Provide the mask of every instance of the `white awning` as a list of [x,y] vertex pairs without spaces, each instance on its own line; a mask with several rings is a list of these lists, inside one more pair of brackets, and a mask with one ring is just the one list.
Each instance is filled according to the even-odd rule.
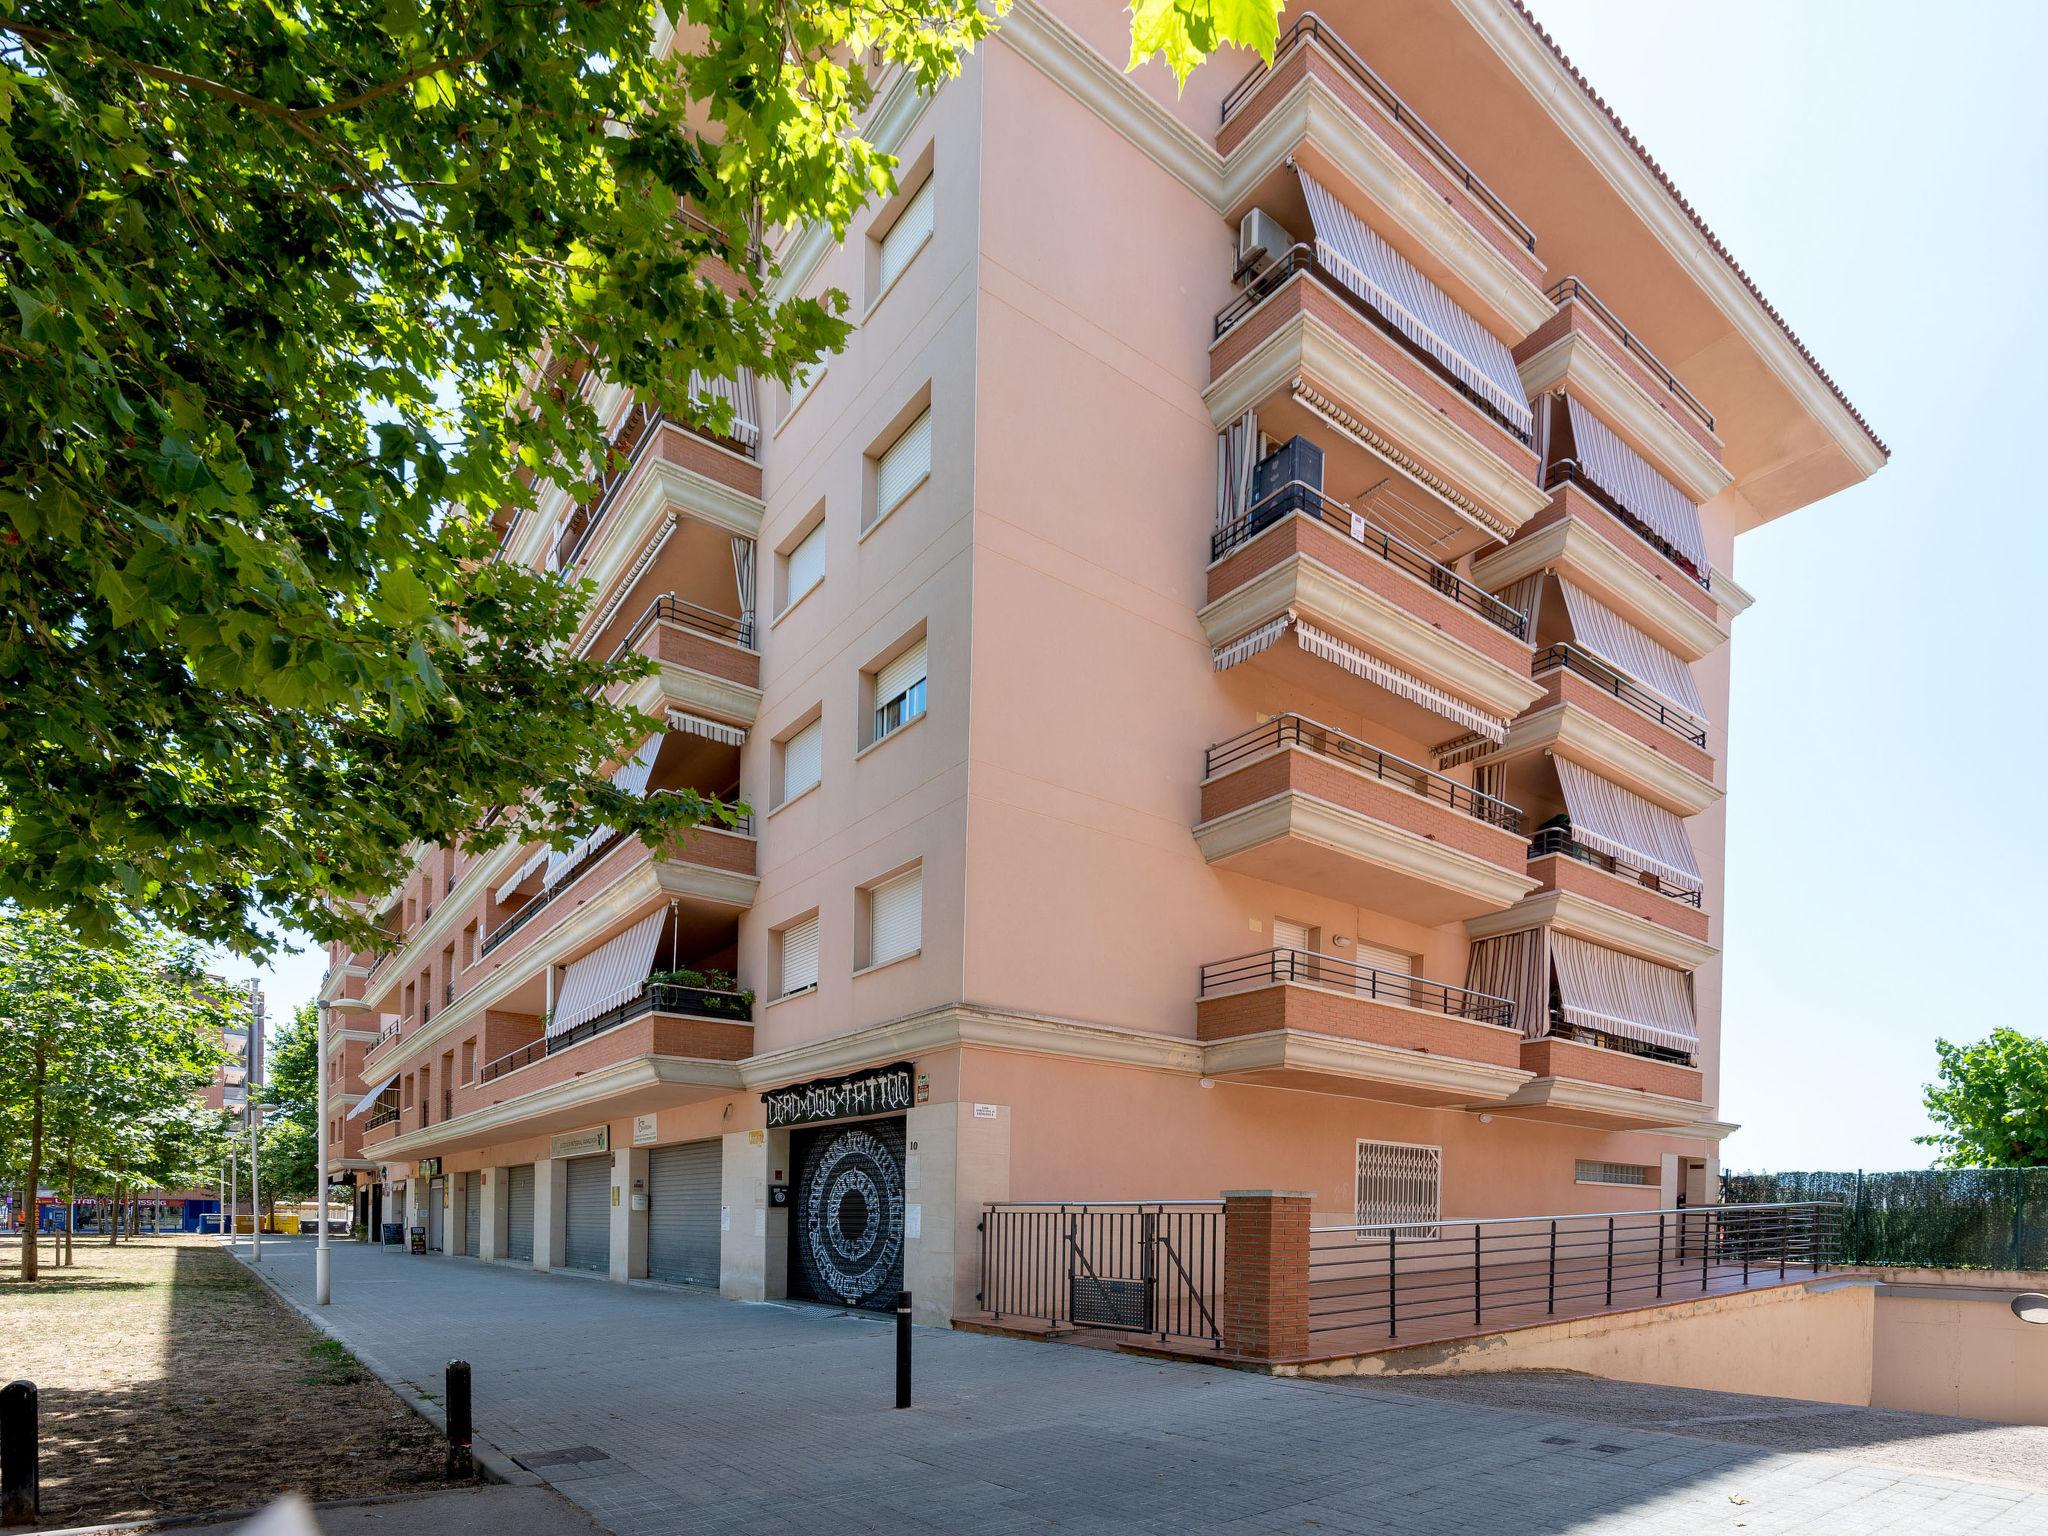
[[1682,659],[1639,631],[1588,594],[1560,576],[1559,583],[1571,621],[1575,643],[1619,671],[1704,727],[1707,717],[1692,672]]
[[589,625],[583,641],[578,647],[578,655],[582,654],[613,621],[628,598],[637,588],[637,583],[676,531],[681,514],[671,513],[658,531],[649,541],[623,576],[618,581],[618,590],[596,620]]
[[644,797],[651,771],[663,740],[663,734],[657,732],[646,740],[631,759],[620,767],[612,776],[612,785],[622,793],[638,797]]
[[1567,1022],[1580,1026],[1690,1053],[1699,1047],[1690,974],[1554,932],[1550,937],[1551,956]]
[[553,1040],[579,1024],[631,999],[645,987],[666,913],[658,908],[634,926],[567,967],[557,990],[555,1008],[547,1024],[546,1037]]
[[1645,524],[1689,561],[1700,578],[1705,579],[1711,568],[1702,533],[1699,508],[1576,399],[1566,397],[1577,463],[1587,476],[1621,506]]
[[748,734],[744,729],[677,710],[669,710],[666,721],[672,730],[696,735],[720,742],[737,746],[744,745]]
[[373,1088],[367,1091],[348,1112],[344,1119],[354,1120],[370,1112],[376,1105],[381,1096],[397,1082],[398,1074],[394,1073]]
[[1292,615],[1283,615],[1215,649],[1214,662],[1216,671],[1227,670],[1263,651],[1278,641],[1293,621]]
[[535,850],[498,884],[493,893],[493,899],[502,903],[509,892],[513,891],[525,880],[548,864],[553,851],[544,843]]
[[1532,432],[1533,415],[1509,348],[1412,265],[1309,174],[1297,168],[1314,228],[1318,261],[1401,332],[1502,413],[1525,435]]
[[1684,890],[1699,891],[1704,882],[1682,821],[1670,811],[1650,803],[1565,758],[1552,757],[1568,809],[1573,838],[1632,867],[1658,875]]
[[693,370],[689,385],[691,396],[726,401],[732,408],[729,436],[751,449],[758,447],[760,432],[756,382],[751,370],[741,369],[735,378],[707,377]]
[[1505,742],[1509,722],[1471,705],[1338,638],[1297,619],[1295,626],[1296,641],[1307,651],[1495,742]]

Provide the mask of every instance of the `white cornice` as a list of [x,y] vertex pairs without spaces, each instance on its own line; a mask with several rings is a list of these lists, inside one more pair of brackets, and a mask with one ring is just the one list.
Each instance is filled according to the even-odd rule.
[[484,1140],[494,1131],[512,1131],[536,1117],[582,1111],[605,1100],[648,1089],[669,1086],[698,1089],[704,1094],[735,1091],[741,1086],[738,1066],[730,1062],[649,1054],[585,1073],[570,1080],[396,1136],[376,1147],[380,1159],[407,1158],[439,1146]]
[[1716,566],[1711,568],[1712,592],[1719,605],[1733,617],[1746,612],[1755,602],[1754,595],[1737,583],[1729,573]]
[[[1316,317],[1301,311],[1280,326],[1206,388],[1203,397],[1219,430],[1276,393],[1286,391],[1297,376],[1306,373],[1408,453],[1437,472],[1499,519],[1511,533],[1551,502],[1531,474],[1517,473],[1506,461]],[[1305,273],[1283,282],[1259,307],[1290,302],[1296,285],[1314,281]],[[1238,326],[1254,323],[1249,315]]]
[[637,480],[627,499],[609,509],[597,536],[599,542],[584,567],[586,577],[598,583],[600,594],[641,548],[661,517],[673,510],[742,537],[758,539],[765,502],[689,468],[658,457],[648,457],[632,472]]
[[1547,692],[1527,675],[1491,658],[1324,564],[1295,552],[1204,607],[1197,613],[1211,647],[1220,645],[1281,614],[1296,610],[1319,616],[1384,659],[1489,712],[1511,719]]
[[1469,938],[1476,940],[1539,926],[1549,926],[1562,933],[1677,969],[1693,972],[1720,952],[1713,946],[1642,918],[1568,891],[1548,891],[1528,898],[1503,911],[1467,920],[1465,927]]
[[[1519,868],[1511,870],[1428,837],[1396,828],[1355,810],[1294,790],[1285,791],[1197,825],[1193,835],[1206,860],[1213,863],[1282,838],[1295,838],[1327,847],[1345,856],[1500,908],[1512,905],[1539,884]],[[1509,840],[1519,860],[1519,841]]]
[[1872,474],[1886,462],[1882,450],[1754,296],[1618,130],[1532,29],[1504,0],[1452,0],[1478,35],[1493,49],[1530,94],[1736,328],[1741,337],[1817,422],[1863,477]]
[[1698,661],[1727,641],[1728,630],[1576,517],[1566,516],[1473,563],[1473,581],[1490,591],[1502,592],[1524,576],[1552,568],[1589,588],[1598,599],[1690,662]]
[[1733,483],[1733,474],[1629,375],[1599,343],[1582,331],[1571,330],[1517,366],[1531,399],[1558,388],[1569,390],[1645,453],[1649,461],[1696,503],[1708,503]]
[[1724,791],[1651,747],[1587,711],[1566,702],[1514,720],[1504,745],[1477,761],[1495,761],[1551,749],[1681,816],[1695,816],[1723,798]]
[[1203,1069],[1207,1076],[1219,1077],[1285,1070],[1345,1077],[1439,1094],[1454,1102],[1501,1104],[1533,1081],[1533,1074],[1518,1068],[1462,1060],[1441,1055],[1298,1030],[1279,1029],[1212,1042],[1203,1047]]
[[673,662],[660,661],[656,672],[636,680],[619,696],[622,705],[658,717],[670,706],[751,727],[756,723],[763,695],[762,690]]
[[367,1004],[403,983],[421,955],[434,952],[436,946],[454,931],[457,918],[467,911],[472,900],[510,865],[524,848],[524,842],[508,841],[474,861],[434,909],[432,915],[415,929],[400,949],[391,954],[382,969],[388,980],[382,987],[366,987],[363,1002]]
[[1645,1129],[1682,1126],[1692,1119],[1705,1120],[1713,1111],[1703,1103],[1645,1091],[1558,1077],[1538,1077],[1527,1083],[1499,1106],[1508,1109],[1541,1108],[1569,1116],[1583,1116],[1594,1122],[1625,1121]]

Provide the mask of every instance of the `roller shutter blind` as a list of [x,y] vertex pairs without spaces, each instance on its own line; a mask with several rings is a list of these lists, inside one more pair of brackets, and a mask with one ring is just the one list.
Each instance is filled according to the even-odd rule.
[[445,1204],[447,1197],[447,1190],[443,1179],[430,1180],[428,1189],[427,1236],[429,1250],[433,1252],[445,1252]]
[[681,1284],[716,1286],[719,1280],[720,1252],[719,1212],[722,1170],[721,1143],[714,1140],[651,1149],[648,1156],[649,1207],[648,1270],[650,1278]]
[[1313,952],[1313,931],[1308,925],[1285,919],[1275,918],[1272,931],[1274,948]]
[[[896,657],[885,664],[875,673],[876,738],[885,735],[919,712],[923,706],[921,687],[927,680],[927,641],[921,638]],[[899,700],[903,701],[901,709],[892,710]]]
[[508,1170],[507,1195],[508,1208],[506,1258],[531,1263],[533,1254],[535,1172],[531,1164],[514,1166]]
[[476,1258],[480,1253],[480,1226],[482,1193],[480,1173],[470,1172],[462,1175],[465,1204],[463,1255]]
[[909,264],[933,230],[933,178],[928,176],[908,201],[880,241],[876,291],[878,295],[886,290]]
[[931,412],[927,407],[880,456],[877,470],[874,521],[890,512],[929,474],[931,466]]
[[822,771],[822,718],[802,728],[784,742],[782,750],[782,779],[781,802],[792,800],[820,782]]
[[825,544],[824,525],[821,520],[785,557],[786,593],[785,607],[793,603],[823,579],[825,572]]
[[786,995],[817,985],[819,962],[819,918],[814,915],[782,931],[780,938],[781,958],[781,992]]
[[611,1160],[603,1155],[570,1160],[567,1165],[567,1184],[564,1262],[568,1268],[601,1273],[609,1268],[610,1237],[609,1197],[611,1185]]
[[876,886],[869,892],[869,965],[878,965],[915,953],[921,947],[922,873],[920,867]]

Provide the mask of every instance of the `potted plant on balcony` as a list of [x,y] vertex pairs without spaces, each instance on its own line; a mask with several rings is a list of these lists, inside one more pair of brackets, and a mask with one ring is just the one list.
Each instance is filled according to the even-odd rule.
[[690,1001],[696,1008],[709,1015],[750,1019],[755,993],[750,989],[741,989],[734,975],[715,968],[682,967],[651,974],[647,983],[648,987],[666,986],[684,989],[694,994]]

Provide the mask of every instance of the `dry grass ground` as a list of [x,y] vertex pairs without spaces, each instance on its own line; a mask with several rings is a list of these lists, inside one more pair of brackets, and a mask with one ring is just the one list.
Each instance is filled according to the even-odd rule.
[[82,1234],[74,1268],[51,1270],[33,1286],[20,1279],[18,1240],[8,1241],[0,1267],[0,1381],[28,1378],[40,1388],[42,1515],[46,1527],[249,1508],[291,1489],[317,1500],[422,1490],[441,1485],[442,1444],[433,1430],[335,1343],[320,1337],[208,1237],[146,1237],[111,1248]]

